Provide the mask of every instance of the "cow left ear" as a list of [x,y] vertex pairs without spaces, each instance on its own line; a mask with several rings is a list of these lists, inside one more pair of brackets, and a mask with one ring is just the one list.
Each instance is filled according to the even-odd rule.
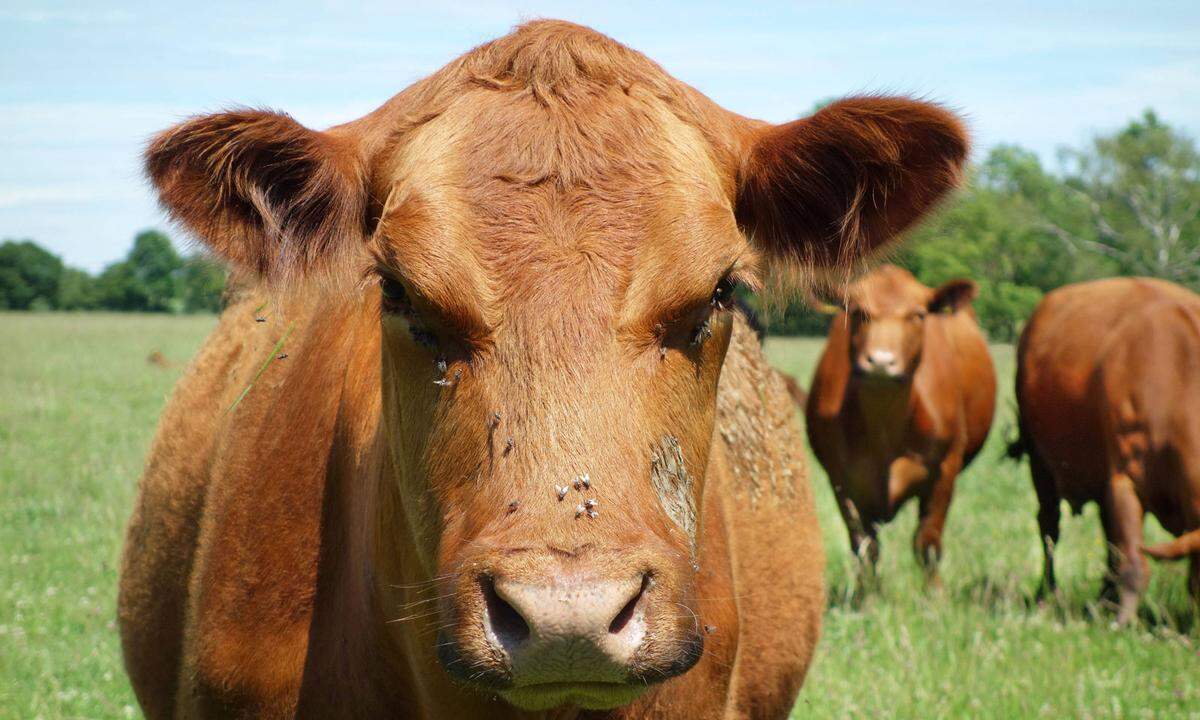
[[901,97],[868,96],[844,99],[826,106],[812,116],[788,123],[754,130],[741,167],[735,213],[740,226],[773,263],[782,262],[791,269],[844,267],[901,235],[959,183],[968,153],[968,135],[958,116],[937,105]]
[[955,279],[944,283],[935,290],[927,306],[930,313],[951,313],[956,312],[970,305],[978,295],[978,286],[974,281],[967,279]]
[[365,190],[356,152],[345,139],[330,132],[312,131],[282,113],[256,110],[240,110],[193,118],[154,137],[145,153],[146,172],[158,191],[160,203],[218,256],[269,280],[301,276],[318,267],[329,267],[340,253],[362,242],[365,232]]

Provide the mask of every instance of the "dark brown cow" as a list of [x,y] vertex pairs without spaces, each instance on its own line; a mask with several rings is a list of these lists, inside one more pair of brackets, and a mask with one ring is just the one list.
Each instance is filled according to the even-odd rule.
[[737,285],[815,265],[838,269],[896,235],[956,184],[967,149],[960,121],[938,107],[899,98],[867,97],[836,102],[809,118],[774,127],[726,112],[634,52],[588,29],[541,21],[470,52],[360,120],[319,133],[271,112],[240,111],[193,119],[158,136],[147,151],[148,170],[168,211],[239,269],[247,285],[224,314],[164,412],[127,535],[119,608],[126,665],[148,717],[522,717],[596,710],[590,717],[785,717],[813,656],[823,604],[823,556],[791,399],[732,300]]
[[919,499],[919,521],[913,548],[932,581],[937,582],[936,566],[942,552],[941,537],[957,476],[979,451],[989,432],[994,409],[996,382],[993,364],[970,305],[977,292],[974,282],[955,279],[934,290],[918,282],[908,271],[886,265],[862,278],[847,291],[847,310],[832,321],[828,341],[816,371],[807,404],[807,430],[814,453],[827,471],[850,535],[851,549],[866,562],[871,575],[878,557],[877,526],[892,519],[904,503],[913,496]]
[[1167,282],[1149,279],[1117,278],[1066,286],[1048,294],[1037,308],[1019,340],[1016,391],[1020,414],[1020,440],[1011,450],[1027,452],[1040,507],[1038,518],[1045,554],[1043,593],[1055,589],[1053,551],[1059,535],[1060,503],[1065,499],[1076,513],[1090,500],[1098,503],[1109,547],[1109,573],[1102,596],[1119,601],[1118,623],[1135,619],[1138,599],[1148,580],[1147,565],[1141,553],[1143,515],[1149,510],[1169,532],[1182,535],[1176,542],[1145,549],[1153,556],[1165,558],[1191,556],[1189,584],[1193,597],[1200,598],[1200,387],[1200,296]]

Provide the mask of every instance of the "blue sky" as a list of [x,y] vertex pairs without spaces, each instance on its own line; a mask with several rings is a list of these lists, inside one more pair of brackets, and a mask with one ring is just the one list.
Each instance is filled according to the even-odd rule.
[[359,116],[472,46],[504,33],[525,18],[558,17],[587,24],[649,55],[672,73],[734,111],[778,122],[803,114],[819,99],[861,91],[913,92],[954,106],[969,116],[980,153],[1000,141],[1031,147],[1052,165],[1058,146],[1083,144],[1095,133],[1113,130],[1148,106],[1194,137],[1200,134],[1200,2],[860,3],[535,2],[485,2],[240,3],[30,2],[5,0],[0,12],[0,237],[35,239],[78,266],[94,271],[125,254],[136,230],[168,226],[140,174],[139,151],[148,136],[188,115],[240,104],[282,109],[317,128]]

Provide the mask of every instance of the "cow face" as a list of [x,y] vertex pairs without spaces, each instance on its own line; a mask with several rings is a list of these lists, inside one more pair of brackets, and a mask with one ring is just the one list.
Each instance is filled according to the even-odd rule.
[[969,305],[977,293],[976,284],[969,280],[952,280],[934,290],[920,283],[908,271],[889,265],[875,270],[855,283],[848,291],[847,313],[849,318],[851,363],[852,371],[860,377],[874,381],[899,382],[911,380],[920,362],[926,330],[927,318],[930,314],[951,313]]
[[958,119],[934,106],[897,98],[851,98],[787,125],[770,126],[731,115],[670,78],[646,59],[589,31],[554,23],[534,26],[475,51],[358,122],[321,134],[271,112],[230,113],[193,120],[155,139],[147,163],[167,207],[217,252],[272,283],[314,274],[368,279],[356,287],[378,311],[382,352],[380,437],[386,457],[375,517],[376,567],[382,605],[421,601],[402,588],[427,583],[437,591],[424,636],[394,624],[397,643],[436,645],[445,669],[465,682],[492,689],[522,708],[611,707],[629,702],[653,682],[686,671],[703,652],[692,592],[704,535],[703,508],[719,378],[734,319],[729,300],[738,286],[757,287],[765,271],[791,277],[797,268],[841,268],[907,227],[955,184],[967,149]]

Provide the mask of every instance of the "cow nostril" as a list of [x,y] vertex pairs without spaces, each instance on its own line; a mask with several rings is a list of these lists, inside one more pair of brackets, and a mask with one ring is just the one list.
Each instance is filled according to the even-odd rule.
[[649,588],[651,583],[651,579],[649,574],[643,575],[641,584],[636,593],[634,593],[609,624],[608,630],[610,634],[620,634],[633,618],[636,610]]
[[530,628],[524,617],[508,602],[496,592],[493,579],[489,576],[484,576],[480,580],[488,614],[489,624],[497,639],[505,646],[513,646],[524,642],[530,636]]

